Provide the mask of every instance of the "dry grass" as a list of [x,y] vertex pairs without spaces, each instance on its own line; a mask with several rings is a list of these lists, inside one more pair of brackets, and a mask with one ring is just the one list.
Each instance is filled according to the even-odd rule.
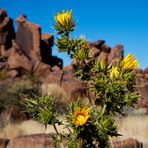
[[45,133],[45,128],[43,126],[36,122],[31,120],[27,121],[25,121],[19,124],[13,124],[9,122],[3,129],[0,129],[1,133],[0,131],[0,138],[3,138],[10,139],[9,146],[8,144],[7,148],[12,148],[13,142],[13,138],[18,136],[25,135],[34,134]]
[[36,121],[28,120],[30,121],[25,121],[19,124],[15,124],[9,123],[2,129],[1,130],[0,134],[0,138],[6,138],[11,139],[17,136],[31,134],[44,133],[45,131],[44,127],[41,125],[35,122]]
[[7,72],[8,71],[2,70],[0,72],[0,80],[4,80],[8,78],[9,76]]
[[57,99],[57,101],[62,102],[66,102],[67,98],[68,98],[67,94],[64,89],[57,84],[43,84],[41,88],[42,88],[42,95],[51,95]]
[[[55,131],[53,127],[52,126],[48,126],[46,130],[44,126],[34,121],[30,120],[26,121],[25,121],[19,124],[13,124],[9,123],[2,129],[0,129],[1,133],[0,131],[0,138],[3,138],[10,139],[10,141],[7,147],[8,148],[12,148],[13,142],[13,138],[18,136],[34,134],[39,134],[43,133],[41,134],[55,133]],[[68,129],[67,131],[64,126],[60,126],[56,125],[58,129],[59,133],[68,133]],[[63,118],[61,115],[60,120],[63,120]]]
[[118,140],[123,140],[128,138],[132,138],[136,139],[141,142],[143,143],[144,147],[144,148],[148,148],[148,115],[146,115],[144,110],[142,109],[138,109],[140,110],[134,110],[129,112],[127,117],[121,118],[123,119],[118,120],[117,124],[118,124],[119,133],[123,135],[124,136],[122,136],[118,138],[113,139],[113,141]]
[[[46,132],[44,126],[36,122],[31,120],[25,121],[21,123],[17,124],[13,124],[8,121],[10,120],[7,120],[6,126],[2,129],[0,129],[0,138],[6,138],[10,139],[20,135],[36,134],[39,133],[54,133],[54,129],[50,126],[48,126]],[[66,96],[67,98],[66,93],[61,87],[56,84],[51,84],[47,85],[42,85],[42,94],[45,95],[49,94],[55,97],[57,102],[65,102]],[[60,132],[63,132],[63,127],[58,127]],[[63,120],[62,116],[61,115],[60,119]]]
[[[0,131],[0,138],[12,139],[13,138],[17,136],[25,135],[34,134],[47,133],[45,134],[50,133],[55,133],[55,131],[53,127],[51,125],[47,126],[47,128],[45,131],[45,127],[41,124],[35,121],[31,120],[28,120],[21,123],[15,124],[9,123],[11,122],[7,123],[7,124],[4,128],[0,129],[1,133]],[[65,133],[69,132],[65,129],[65,127],[61,125],[62,126],[56,125],[58,129],[59,132],[61,133]],[[60,116],[62,117],[59,117],[59,120],[63,122],[64,122],[64,117]]]
[[[117,123],[118,125],[119,133],[123,135],[123,136],[120,137],[115,139],[112,139],[112,141],[117,140],[123,140],[127,138],[134,138],[138,140],[144,144],[144,148],[148,148],[148,115],[145,114],[143,110],[135,111],[136,110],[132,111],[129,111],[128,116],[120,119]],[[53,128],[50,126],[45,130],[44,126],[34,121],[30,120],[29,121],[25,121],[19,124],[13,124],[9,123],[2,129],[1,130],[0,134],[0,138],[7,138],[11,139],[17,136],[24,135],[32,134],[45,133],[53,133],[55,132]],[[66,92],[65,92],[63,88],[56,84],[45,84],[47,85],[42,85],[42,95],[51,95],[55,97],[57,102],[65,103],[68,97]],[[61,127],[58,127],[59,132],[63,133],[64,131],[65,133],[67,132],[65,128],[63,126],[59,126]],[[61,120],[64,121],[64,119],[65,118],[61,117]]]
[[[119,140],[123,140],[129,138],[133,138],[138,140],[144,144],[144,148],[148,148],[148,115],[145,115],[142,110],[137,111],[139,112],[135,111],[130,112],[128,116],[118,120],[118,125],[119,133],[123,135],[122,137],[112,139],[112,141]],[[54,127],[48,126],[46,130],[45,130],[44,126],[34,121],[31,120],[25,121],[19,124],[13,124],[9,123],[2,129],[1,130],[0,134],[0,138],[6,138],[11,139],[17,136],[24,135],[34,134],[45,133],[55,133],[55,132],[53,128]],[[57,126],[58,129],[60,133],[65,133],[69,132],[63,127],[65,126]],[[61,115],[60,120],[64,121],[64,119]]]
[[41,88],[42,88],[41,91],[42,89],[42,93],[43,97],[45,95],[50,95],[54,97],[55,99],[56,106],[57,110],[58,113],[62,115],[62,114],[66,113],[67,109],[68,101],[68,95],[62,87],[61,87],[57,84],[43,84]]

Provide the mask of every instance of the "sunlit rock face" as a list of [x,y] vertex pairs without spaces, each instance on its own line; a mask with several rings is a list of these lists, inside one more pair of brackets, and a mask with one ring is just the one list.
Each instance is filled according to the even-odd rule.
[[[49,34],[43,34],[41,33],[41,29],[39,25],[31,23],[32,22],[27,21],[27,17],[24,15],[20,15],[16,20],[16,32],[15,32],[12,19],[8,17],[7,12],[1,9],[0,10],[0,70],[4,70],[9,72],[7,73],[13,73],[8,71],[16,70],[16,75],[12,74],[13,77],[19,75],[22,70],[26,72],[32,72],[36,75],[41,75],[45,76],[45,73],[48,75],[53,68],[51,67],[57,67],[60,69],[64,68],[63,67],[63,61],[62,59],[52,55],[52,47],[54,43],[54,39],[53,35]],[[44,73],[45,70],[46,72]]]
[[140,99],[138,101],[137,108],[145,108],[148,114],[148,68],[146,68],[146,69],[142,71],[143,70],[139,70],[138,72],[137,85],[137,89],[140,95]]
[[0,55],[1,55],[6,51],[4,50],[8,50],[12,45],[12,40],[15,39],[15,33],[13,24],[13,20],[7,16],[7,12],[1,9],[0,10]]

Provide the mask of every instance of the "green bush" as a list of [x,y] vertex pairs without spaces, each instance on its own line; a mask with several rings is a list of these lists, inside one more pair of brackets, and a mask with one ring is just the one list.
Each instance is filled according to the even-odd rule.
[[8,82],[0,85],[0,112],[4,111],[8,109],[12,106],[16,106],[20,108],[20,110],[24,110],[23,107],[24,107],[23,102],[23,100],[27,97],[33,96],[35,94],[39,94],[39,87],[37,81],[35,84],[30,78],[29,80],[27,76],[26,78],[21,78],[18,80],[14,80],[13,82],[9,83]]
[[[99,147],[104,148],[109,147],[109,137],[115,136],[119,136],[115,123],[114,117],[120,115],[124,115],[124,108],[129,107],[133,107],[134,103],[137,101],[138,95],[135,89],[135,84],[136,76],[133,71],[138,67],[137,61],[134,58],[132,54],[127,55],[122,61],[113,62],[109,65],[103,61],[93,59],[90,55],[90,47],[87,40],[81,38],[71,39],[70,34],[75,28],[76,24],[72,17],[72,11],[63,12],[54,16],[55,20],[55,25],[54,27],[56,31],[58,36],[56,44],[59,52],[66,52],[71,58],[75,58],[76,62],[75,69],[75,76],[83,81],[83,82],[86,87],[88,92],[92,91],[95,95],[95,99],[91,100],[89,105],[81,102],[79,100],[70,104],[67,110],[66,121],[65,127],[69,130],[69,134],[66,138],[69,140],[68,145],[71,148],[88,148]],[[61,141],[63,136],[67,136],[58,133],[58,129],[56,128],[55,124],[59,122],[58,117],[54,109],[54,105],[55,101],[52,96],[43,96],[38,98],[29,98],[26,102],[27,112],[29,112],[33,119],[42,123],[47,126],[47,124],[53,125],[56,131],[58,137]]]

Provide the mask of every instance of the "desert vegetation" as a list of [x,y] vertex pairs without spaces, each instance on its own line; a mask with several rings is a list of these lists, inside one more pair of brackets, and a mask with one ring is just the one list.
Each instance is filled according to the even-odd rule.
[[[16,39],[12,38],[11,48],[7,49],[4,42],[0,47],[6,48],[5,53],[0,53],[1,58],[0,83],[0,127],[1,129],[0,138],[13,139],[14,143],[10,141],[8,147],[16,147],[21,140],[27,138],[23,135],[40,134],[46,134],[49,142],[48,147],[63,147],[76,148],[99,147],[103,148],[108,147],[114,147],[114,142],[123,140],[130,137],[137,139],[147,148],[147,118],[146,111],[143,113],[137,113],[137,110],[127,112],[128,108],[133,108],[141,96],[137,91],[137,80],[140,80],[139,87],[143,86],[143,77],[147,76],[141,71],[136,71],[138,67],[138,63],[132,54],[129,54],[123,59],[123,47],[119,45],[112,49],[105,44],[102,39],[92,44],[83,37],[72,38],[70,34],[74,31],[77,24],[72,15],[72,11],[63,11],[54,15],[54,29],[57,35],[56,42],[56,46],[59,52],[65,52],[72,60],[72,64],[63,69],[62,60],[52,55],[51,48],[53,45],[53,35],[41,34],[39,26],[29,23],[23,14],[17,20],[17,24],[18,30],[16,34]],[[2,11],[0,15],[6,26],[5,18],[8,16]],[[38,141],[38,143],[32,142],[35,145],[44,141]],[[33,136],[28,138],[32,141]],[[30,46],[33,49],[30,51]],[[132,123],[137,126],[134,127]],[[25,140],[27,146],[28,142]],[[22,32],[28,29],[28,31]]]
[[135,72],[133,71],[137,69],[138,65],[132,54],[127,55],[123,60],[115,59],[117,60],[113,61],[109,65],[102,60],[97,60],[93,59],[89,53],[89,47],[88,41],[83,38],[79,38],[73,39],[70,38],[70,32],[74,31],[76,24],[72,17],[72,11],[64,11],[54,16],[55,22],[55,26],[54,26],[58,36],[56,44],[59,52],[66,52],[71,58],[75,58],[76,62],[75,67],[75,76],[81,80],[84,84],[88,93],[92,92],[95,94],[93,99],[88,97],[90,102],[87,104],[81,102],[80,98],[77,98],[77,101],[73,102],[67,109],[66,118],[66,122],[65,126],[69,132],[68,136],[60,133],[58,131],[57,125],[61,125],[63,124],[58,118],[58,114],[56,110],[56,104],[54,96],[51,94],[45,96],[39,97],[30,98],[26,100],[26,109],[27,111],[33,119],[43,124],[47,129],[47,124],[52,125],[55,130],[56,134],[54,140],[61,143],[62,148],[62,139],[67,137],[69,147],[103,147],[101,148],[109,147],[109,137],[116,137],[120,135],[115,124],[115,116],[124,115],[124,109],[128,107],[133,107],[136,102],[138,98],[138,94],[135,90],[136,78]]

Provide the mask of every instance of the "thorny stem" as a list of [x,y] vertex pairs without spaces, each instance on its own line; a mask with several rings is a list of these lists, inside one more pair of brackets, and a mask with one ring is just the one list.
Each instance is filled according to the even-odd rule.
[[105,103],[102,110],[102,116],[104,114],[107,106]]
[[86,87],[85,86],[86,90],[86,94],[88,98],[89,102],[92,106],[94,105],[92,99],[90,95],[89,86],[88,88],[86,83],[84,84]]
[[72,133],[72,132],[68,126],[67,128],[70,133],[71,135]]
[[64,148],[63,144],[61,140],[61,136],[59,132],[58,131],[57,127],[56,127],[55,123],[53,124],[54,130],[55,130],[58,137],[59,140],[60,138],[60,147],[63,148]]
[[53,124],[54,130],[55,130],[57,135],[59,135],[59,133],[55,124]]
[[93,102],[90,95],[89,90],[88,89],[87,94],[88,98],[91,105],[93,106]]

